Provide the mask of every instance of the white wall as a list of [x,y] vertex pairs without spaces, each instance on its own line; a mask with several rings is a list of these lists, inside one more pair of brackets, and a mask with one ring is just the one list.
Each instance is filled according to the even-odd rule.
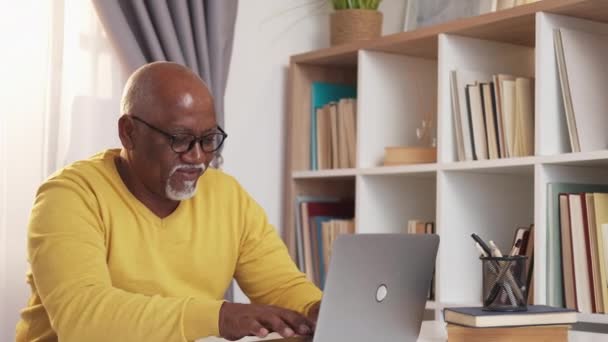
[[[225,126],[229,135],[224,152],[226,171],[236,177],[241,183],[266,210],[270,221],[280,230],[282,199],[282,186],[284,151],[284,117],[286,106],[287,69],[290,55],[329,46],[329,0],[267,0],[263,1],[241,0],[239,4],[232,58],[225,99]],[[384,0],[380,7],[384,14],[384,34],[402,31],[405,8],[405,0]],[[246,301],[245,297],[238,290],[236,300]]]

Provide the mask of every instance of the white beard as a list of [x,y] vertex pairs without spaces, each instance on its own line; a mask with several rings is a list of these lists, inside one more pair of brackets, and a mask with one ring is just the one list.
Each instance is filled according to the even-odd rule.
[[171,179],[176,171],[180,169],[201,169],[201,174],[205,172],[206,167],[204,163],[196,165],[185,165],[187,164],[176,165],[171,171],[169,175],[167,183],[165,188],[165,192],[167,197],[172,200],[179,201],[185,200],[191,198],[196,194],[197,188],[197,180],[183,181],[181,189],[177,189],[171,184]]

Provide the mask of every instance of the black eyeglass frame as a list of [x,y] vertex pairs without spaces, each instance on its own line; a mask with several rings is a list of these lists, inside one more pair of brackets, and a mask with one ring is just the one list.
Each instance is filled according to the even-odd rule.
[[[228,136],[224,130],[218,125],[215,127],[220,131],[206,134],[199,137],[188,133],[173,134],[165,131],[149,123],[135,115],[129,114],[128,116],[133,119],[137,121],[142,123],[151,129],[163,135],[170,140],[170,146],[173,152],[180,154],[190,152],[194,146],[197,142],[205,154],[206,153],[212,153],[218,151],[221,147],[225,141]],[[203,141],[208,138],[212,136],[216,136],[218,135],[222,136],[222,139],[216,148],[212,150],[206,150]],[[174,144],[180,136],[184,136],[192,138],[188,145],[186,150],[183,151],[174,149]]]

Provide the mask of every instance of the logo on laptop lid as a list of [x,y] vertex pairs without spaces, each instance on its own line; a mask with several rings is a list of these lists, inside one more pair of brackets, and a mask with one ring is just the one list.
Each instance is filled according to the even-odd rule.
[[388,289],[386,285],[384,284],[379,285],[376,292],[376,301],[379,303],[383,302],[387,296],[388,292]]

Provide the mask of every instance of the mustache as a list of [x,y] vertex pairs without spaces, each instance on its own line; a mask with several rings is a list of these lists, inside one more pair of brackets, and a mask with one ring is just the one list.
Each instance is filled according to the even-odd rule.
[[203,163],[199,164],[180,164],[173,167],[170,173],[171,174],[177,171],[178,170],[199,170],[204,171],[206,168],[205,164]]

